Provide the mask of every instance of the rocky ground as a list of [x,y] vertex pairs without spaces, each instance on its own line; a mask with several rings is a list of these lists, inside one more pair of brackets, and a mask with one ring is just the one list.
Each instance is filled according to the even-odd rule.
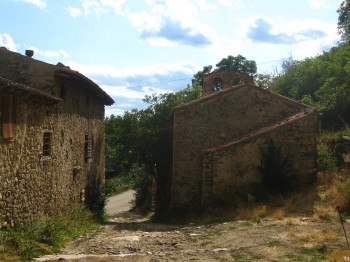
[[[222,223],[216,223],[201,225],[195,224],[181,225],[168,225],[153,223],[146,219],[127,211],[128,205],[123,207],[117,206],[110,209],[111,217],[108,223],[89,235],[82,236],[69,243],[60,254],[40,258],[35,261],[155,261],[329,261],[333,250],[345,249],[346,242],[339,219],[337,220],[336,213],[323,219],[316,217],[290,217],[278,219],[269,218],[251,221],[230,221]],[[345,223],[346,228],[350,229],[350,223]],[[350,261],[350,258],[344,257],[344,261]]]

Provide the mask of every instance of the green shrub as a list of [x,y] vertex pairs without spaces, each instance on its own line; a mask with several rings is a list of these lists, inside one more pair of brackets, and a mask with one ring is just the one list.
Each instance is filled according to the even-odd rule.
[[345,128],[336,132],[335,135],[338,137],[346,136],[350,136],[350,128],[348,127]]
[[24,261],[30,260],[36,257],[57,252],[68,241],[72,238],[86,233],[90,230],[96,228],[98,224],[94,219],[92,213],[82,206],[75,206],[70,209],[51,218],[36,221],[29,225],[18,225],[13,228],[2,229],[0,232],[0,259],[5,256],[7,261],[14,261],[17,259],[11,259],[17,256]]
[[319,170],[323,170],[332,169],[337,166],[337,159],[335,158],[333,153],[331,149],[330,150],[330,146],[324,143],[319,143],[317,146],[318,157],[317,160],[317,166]]
[[145,170],[145,166],[140,166],[136,164],[135,163],[130,171],[130,173],[135,179],[134,190],[136,191],[135,198],[135,207],[136,207],[140,208],[143,213],[144,213],[150,210],[152,198],[150,190],[149,190],[152,183],[152,177]]
[[95,218],[99,220],[99,222],[105,222],[107,219],[105,208],[107,200],[107,196],[106,196],[104,188],[96,185],[94,188],[92,196],[90,196],[90,200],[88,206],[88,207],[93,214],[94,214]]
[[126,190],[133,188],[135,182],[135,178],[133,175],[133,173],[122,173],[122,174],[114,178],[105,181],[105,192],[107,196],[111,196],[111,195],[120,193]]

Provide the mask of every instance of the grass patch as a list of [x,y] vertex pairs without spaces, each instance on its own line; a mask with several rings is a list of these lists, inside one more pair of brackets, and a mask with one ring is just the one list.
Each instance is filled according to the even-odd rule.
[[253,226],[253,224],[251,222],[247,221],[246,220],[243,224],[243,226],[248,227]]
[[297,239],[294,241],[295,243],[306,244],[310,242],[310,239],[308,238],[299,238],[301,239]]
[[[75,206],[65,212],[60,213],[51,218],[36,221],[29,225],[19,225],[13,228],[4,229],[0,231],[0,261],[27,261],[39,256],[58,252],[63,245],[73,238],[84,234],[93,229],[97,228],[98,224],[94,218],[93,214],[85,208],[81,206]],[[1,260],[2,258],[7,258],[3,260]]]
[[245,254],[237,253],[233,253],[232,255],[231,253],[231,257],[235,260],[233,261],[241,262],[254,261],[258,261],[262,259],[262,257],[254,255]]
[[269,248],[270,247],[275,247],[280,246],[283,244],[279,241],[272,241],[267,244]]

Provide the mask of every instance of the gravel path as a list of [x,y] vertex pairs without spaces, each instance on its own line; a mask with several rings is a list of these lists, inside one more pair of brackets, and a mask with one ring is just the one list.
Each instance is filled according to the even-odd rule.
[[[335,215],[330,221],[321,220],[316,217],[290,217],[279,220],[273,219],[264,219],[257,221],[230,221],[223,223],[217,223],[205,225],[169,225],[152,223],[147,219],[134,214],[128,211],[133,194],[131,190],[120,195],[112,197],[107,206],[107,210],[110,215],[109,222],[90,234],[77,238],[71,242],[62,250],[60,254],[42,257],[35,261],[95,261],[100,262],[127,261],[156,261],[242,261],[263,261],[267,262],[276,261],[327,261],[332,250],[345,248],[346,244]],[[345,223],[348,231],[350,223]]]

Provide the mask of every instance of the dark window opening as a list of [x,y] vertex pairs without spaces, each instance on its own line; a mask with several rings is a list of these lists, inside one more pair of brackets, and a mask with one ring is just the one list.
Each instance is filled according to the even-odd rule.
[[221,78],[215,78],[213,84],[213,89],[215,92],[218,91],[222,91],[223,89],[223,82]]
[[52,150],[52,133],[50,132],[44,132],[43,137],[43,156],[51,156]]

